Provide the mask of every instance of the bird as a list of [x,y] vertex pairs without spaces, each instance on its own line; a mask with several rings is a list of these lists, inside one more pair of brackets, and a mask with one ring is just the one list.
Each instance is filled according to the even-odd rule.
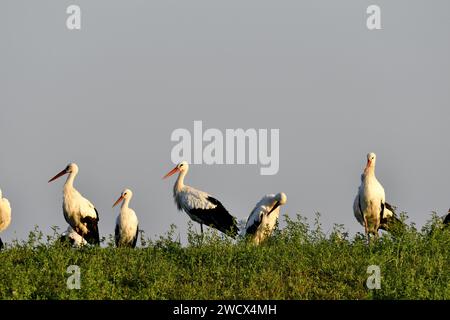
[[[10,204],[8,200],[2,196],[2,192],[0,189],[0,232],[4,231],[10,224],[11,222],[11,208]],[[4,246],[4,245],[0,237],[0,251]]]
[[206,192],[198,190],[190,186],[184,184],[184,179],[189,170],[189,165],[187,161],[182,161],[162,178],[165,179],[178,172],[179,174],[173,188],[173,197],[179,211],[184,210],[192,220],[199,223],[201,227],[201,232],[203,236],[203,224],[212,227],[235,239],[238,233],[238,228],[236,218],[231,215],[225,208],[220,201],[211,196]]
[[375,175],[376,154],[372,152],[367,155],[367,163],[363,173],[361,176],[361,183],[354,201],[353,206],[354,215],[359,223],[364,226],[365,232],[369,239],[371,234],[377,239],[381,221],[385,218],[384,214],[385,210],[385,191],[382,185],[377,179]]
[[67,231],[63,232],[59,240],[63,243],[67,241],[68,242],[74,247],[79,247],[84,246],[88,244],[86,240],[81,236],[70,226],[68,226]]
[[245,227],[244,232],[245,235],[250,237],[253,243],[257,245],[263,242],[266,238],[272,234],[276,223],[280,213],[280,206],[285,204],[287,201],[287,197],[285,193],[281,192],[276,194],[269,194],[264,196],[256,205],[250,214]]
[[47,182],[51,182],[68,173],[68,176],[63,189],[63,211],[64,217],[67,222],[74,230],[76,232],[90,244],[98,245],[100,243],[98,225],[99,217],[98,212],[94,205],[80,194],[73,186],[74,180],[78,173],[79,169],[76,163],[70,163],[67,167]]
[[115,243],[117,247],[128,247],[135,248],[138,236],[139,227],[138,224],[138,219],[134,210],[128,207],[133,194],[130,189],[126,189],[122,191],[120,196],[114,204],[113,207],[122,202],[120,213],[116,219],[115,234]]

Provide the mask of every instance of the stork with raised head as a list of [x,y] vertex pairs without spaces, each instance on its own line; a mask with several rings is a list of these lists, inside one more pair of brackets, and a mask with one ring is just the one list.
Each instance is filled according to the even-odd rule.
[[178,172],[179,174],[173,189],[173,196],[178,209],[179,211],[184,210],[189,216],[193,220],[200,223],[202,235],[203,233],[203,224],[214,228],[234,238],[237,236],[238,228],[236,218],[231,215],[224,207],[222,203],[207,193],[186,185],[184,183],[184,179],[189,169],[189,164],[185,161],[183,161],[163,177],[163,179],[167,178]]
[[287,197],[285,193],[281,192],[281,193],[265,195],[256,205],[249,216],[244,230],[245,234],[250,237],[254,244],[258,245],[271,235],[274,229],[280,213],[280,206],[284,205],[287,201]]
[[367,163],[363,173],[361,176],[361,183],[353,204],[354,215],[359,223],[364,226],[367,237],[371,234],[378,238],[378,231],[381,221],[385,218],[384,214],[385,208],[385,191],[383,187],[377,179],[375,175],[375,171],[376,157],[375,153],[369,153],[367,156]]
[[126,189],[122,191],[120,196],[114,204],[113,207],[122,202],[120,213],[116,219],[115,236],[115,242],[117,247],[128,247],[135,248],[138,236],[138,220],[134,210],[128,207],[133,194],[130,189]]
[[[2,196],[2,192],[0,189],[0,232],[4,231],[10,224],[11,222],[11,208],[10,204],[8,200]],[[2,249],[4,245],[0,237],[0,250]]]
[[99,216],[97,210],[93,204],[79,193],[73,186],[74,180],[79,171],[78,167],[75,163],[71,163],[63,170],[50,180],[49,183],[68,173],[68,176],[63,189],[63,210],[64,218],[75,231],[90,244],[100,244],[98,226]]
[[70,243],[70,245],[76,248],[79,247],[84,246],[88,244],[86,240],[76,232],[75,231],[71,226],[68,226],[67,231],[63,232],[60,238],[61,243],[62,242],[66,242]]

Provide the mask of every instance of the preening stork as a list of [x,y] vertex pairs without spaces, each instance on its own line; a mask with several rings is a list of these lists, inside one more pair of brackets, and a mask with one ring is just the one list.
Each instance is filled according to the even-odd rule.
[[189,169],[189,164],[184,160],[162,178],[167,178],[176,173],[179,173],[173,189],[173,194],[175,202],[179,210],[184,210],[189,216],[193,220],[199,223],[201,227],[201,231],[203,234],[203,224],[214,228],[234,238],[237,236],[238,228],[236,218],[229,214],[220,201],[214,198],[207,193],[186,185],[184,183],[184,179]]
[[355,217],[360,224],[364,226],[365,232],[368,236],[371,234],[377,238],[379,228],[388,229],[389,225],[388,221],[391,222],[397,220],[393,211],[393,207],[385,203],[385,191],[383,187],[377,179],[375,175],[376,156],[374,152],[367,155],[367,163],[363,173],[361,176],[361,183],[353,204],[353,209]]
[[74,230],[90,244],[100,244],[98,224],[99,219],[98,212],[93,204],[79,193],[73,186],[74,180],[79,170],[77,165],[75,163],[71,163],[63,170],[50,180],[49,183],[68,173],[68,177],[64,185],[63,192],[63,213],[65,219]]
[[120,213],[116,219],[115,236],[115,242],[117,247],[128,247],[135,248],[138,236],[138,220],[134,210],[128,207],[133,194],[130,189],[125,189],[117,200],[114,204],[113,207],[122,202]]
[[61,243],[62,242],[69,242],[71,246],[76,247],[80,247],[88,244],[86,240],[76,232],[75,231],[71,226],[68,226],[67,231],[63,232],[60,238]]
[[255,244],[258,245],[271,235],[274,229],[280,213],[280,206],[285,204],[287,201],[287,197],[285,193],[281,192],[282,193],[265,195],[256,205],[252,211],[248,219],[244,230],[246,235],[250,237]]
[[[10,224],[11,220],[11,208],[10,204],[8,200],[2,196],[2,192],[0,189],[0,232],[4,231]],[[4,247],[3,243],[0,237],[0,250]]]

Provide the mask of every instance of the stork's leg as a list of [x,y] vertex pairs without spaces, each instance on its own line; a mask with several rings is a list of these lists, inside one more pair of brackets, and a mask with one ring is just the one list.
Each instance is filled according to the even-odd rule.
[[200,223],[201,229],[201,240],[203,244],[204,235],[203,232],[203,225],[204,224]]
[[364,221],[365,233],[366,234],[368,243],[370,243],[370,236],[368,232],[368,224],[367,219],[368,218],[364,217]]
[[364,217],[364,224],[365,232],[366,236],[368,233],[368,224],[367,219],[368,218]]

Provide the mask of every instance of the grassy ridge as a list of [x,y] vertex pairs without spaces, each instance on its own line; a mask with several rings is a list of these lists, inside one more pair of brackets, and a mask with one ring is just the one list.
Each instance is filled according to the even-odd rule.
[[[174,227],[166,234],[155,241],[141,238],[143,248],[135,249],[113,249],[110,238],[107,248],[91,248],[73,249],[59,243],[56,236],[45,239],[38,230],[31,232],[28,241],[20,243],[16,241],[0,254],[0,299],[450,299],[450,230],[439,228],[439,221],[434,217],[420,232],[411,224],[402,233],[395,236],[385,234],[375,243],[368,246],[362,234],[349,239],[343,231],[342,226],[336,226],[331,235],[324,235],[318,218],[311,228],[301,216],[294,221],[285,216],[287,226],[282,230],[277,230],[272,238],[262,246],[256,247],[243,241],[234,243],[214,233],[207,233],[202,239],[190,229],[188,233],[188,246],[183,246],[176,240]],[[368,290],[366,285],[368,265],[379,265],[382,277],[380,290]],[[78,265],[81,270],[81,290],[67,290],[66,282],[70,274],[65,272],[69,265]]]

